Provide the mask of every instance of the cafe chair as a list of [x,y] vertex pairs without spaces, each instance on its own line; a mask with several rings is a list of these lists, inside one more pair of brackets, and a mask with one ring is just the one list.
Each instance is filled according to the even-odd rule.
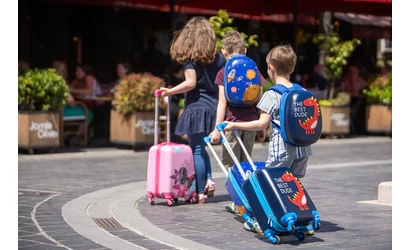
[[[64,117],[64,114],[61,110],[62,124],[61,128],[62,134],[61,140],[63,141],[66,136],[72,135],[76,135],[80,126],[83,124],[88,122],[88,108],[84,102],[78,101],[74,101],[75,105],[82,106],[84,110],[84,115],[74,116],[70,116]],[[88,145],[88,126],[86,125],[87,126],[83,126],[84,129],[83,138],[84,147]]]

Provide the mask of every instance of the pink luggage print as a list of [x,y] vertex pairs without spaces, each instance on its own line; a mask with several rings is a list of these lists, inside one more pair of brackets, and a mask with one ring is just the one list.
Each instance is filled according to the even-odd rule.
[[[162,91],[156,89],[155,94],[156,99],[155,104],[155,128],[154,145],[150,148],[149,152],[147,176],[147,191],[149,202],[152,205],[156,204],[154,198],[158,198],[165,199],[168,206],[172,206],[176,204],[179,198],[181,198],[188,202],[195,203],[196,187],[196,179],[192,149],[187,145],[170,142],[170,120],[167,121],[167,141],[160,144],[158,144],[158,114],[158,99]],[[169,118],[170,110],[168,101],[167,117]]]

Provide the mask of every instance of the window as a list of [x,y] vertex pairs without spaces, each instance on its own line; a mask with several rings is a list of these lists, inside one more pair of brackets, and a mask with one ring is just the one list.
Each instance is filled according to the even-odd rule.
[[392,52],[392,40],[384,39],[380,39],[380,49],[382,53],[388,52]]

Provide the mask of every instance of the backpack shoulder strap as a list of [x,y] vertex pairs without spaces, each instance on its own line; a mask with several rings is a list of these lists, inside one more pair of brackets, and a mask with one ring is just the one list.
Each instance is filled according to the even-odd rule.
[[289,91],[289,89],[288,88],[281,84],[276,84],[270,88],[268,89],[271,90],[278,92],[279,94],[284,95],[282,94]]
[[300,85],[295,83],[292,83],[293,87],[292,89],[295,90],[301,90],[304,88]]

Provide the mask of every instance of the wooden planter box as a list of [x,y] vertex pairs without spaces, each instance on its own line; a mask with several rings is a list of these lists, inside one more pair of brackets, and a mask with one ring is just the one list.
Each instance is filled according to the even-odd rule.
[[111,108],[110,119],[110,142],[116,144],[124,144],[133,146],[137,143],[146,143],[153,144],[154,140],[155,112],[135,112],[128,120],[124,120],[123,116],[117,111]]
[[392,131],[392,108],[393,107],[384,105],[373,104],[371,105],[367,105],[366,110],[366,128],[368,132],[375,133],[391,133]]
[[329,106],[321,106],[322,124],[322,134],[328,134],[332,135],[341,134],[350,134],[350,107],[348,106],[335,107]]
[[53,148],[61,146],[60,133],[61,125],[60,116],[60,112],[38,111],[18,111],[18,147],[31,150],[37,148]]

